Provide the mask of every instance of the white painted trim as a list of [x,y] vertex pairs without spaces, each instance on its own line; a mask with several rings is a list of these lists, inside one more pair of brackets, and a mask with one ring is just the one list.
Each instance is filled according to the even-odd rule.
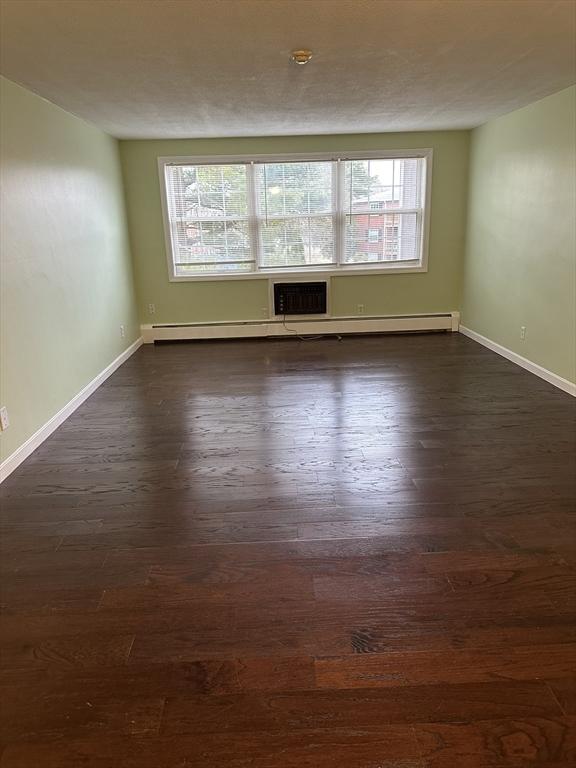
[[144,342],[211,339],[287,337],[295,335],[370,333],[453,330],[457,313],[438,313],[423,315],[369,317],[339,317],[303,320],[293,317],[287,318],[286,322],[253,320],[249,321],[182,324],[142,325],[141,331]]
[[576,384],[556,374],[520,355],[464,326],[459,326],[460,333],[498,354],[567,393],[576,397]]
[[[265,280],[271,278],[283,279],[289,281],[298,279],[321,280],[330,277],[356,276],[382,274],[396,274],[423,273],[428,271],[427,266],[421,265],[417,260],[411,261],[395,262],[402,266],[395,266],[393,262],[378,262],[371,266],[358,266],[351,265],[316,267],[271,270],[263,269],[258,272],[231,274],[215,273],[190,277],[172,277],[169,282],[209,282],[251,280]],[[408,266],[412,264],[417,266]]]
[[244,164],[252,162],[259,163],[263,162],[318,161],[329,161],[363,159],[414,158],[427,157],[432,151],[430,147],[422,148],[359,150],[355,151],[301,152],[257,154],[248,153],[235,155],[226,154],[202,155],[159,156],[158,163],[164,165],[204,165],[233,163]]
[[123,352],[76,395],[45,424],[23,443],[19,448],[0,464],[0,484],[51,435],[96,389],[126,361],[144,342],[141,336]]

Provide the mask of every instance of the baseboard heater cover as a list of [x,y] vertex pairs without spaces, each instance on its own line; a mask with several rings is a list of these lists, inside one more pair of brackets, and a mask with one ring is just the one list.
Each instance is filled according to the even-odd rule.
[[263,338],[302,335],[332,334],[336,335],[397,332],[440,331],[459,331],[459,312],[418,315],[350,317],[336,317],[300,320],[291,319],[284,322],[277,320],[180,324],[142,325],[141,329],[144,342],[188,340],[240,338]]

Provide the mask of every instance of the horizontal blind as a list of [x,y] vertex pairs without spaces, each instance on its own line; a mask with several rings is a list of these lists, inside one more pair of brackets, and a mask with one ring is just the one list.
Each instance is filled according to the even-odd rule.
[[249,234],[247,173],[245,165],[177,165],[166,167],[166,189],[175,274],[179,276],[216,272],[252,272],[255,266]]
[[255,168],[257,211],[260,226],[262,246],[261,268],[266,269],[277,267],[301,267],[334,263],[334,233],[333,167],[331,162],[284,162],[258,164]]
[[347,160],[345,166],[344,210],[346,223],[344,262],[360,264],[382,261],[407,261],[418,260],[420,256],[423,213],[423,182],[424,162],[423,158],[394,158],[386,159]]
[[424,157],[390,157],[381,159],[293,160],[279,162],[168,164],[164,166],[167,215],[175,277],[209,274],[247,273],[279,269],[374,264],[380,262],[421,262],[424,220],[426,161]]

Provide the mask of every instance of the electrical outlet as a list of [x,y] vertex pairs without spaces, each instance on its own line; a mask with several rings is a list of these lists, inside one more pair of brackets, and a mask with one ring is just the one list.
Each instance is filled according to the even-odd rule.
[[0,428],[3,432],[9,427],[10,423],[8,412],[6,407],[0,407]]
[[525,340],[526,336],[526,326],[521,326],[520,331],[520,338],[523,342]]
[[155,304],[153,303],[149,303],[148,306],[148,313],[151,315],[155,314]]
[[268,307],[261,307],[261,317],[267,319],[269,315]]
[[125,338],[125,327],[122,323],[120,326],[120,334],[121,338]]
[[357,313],[361,315],[364,314],[364,310],[365,310],[364,304],[358,304],[357,307]]

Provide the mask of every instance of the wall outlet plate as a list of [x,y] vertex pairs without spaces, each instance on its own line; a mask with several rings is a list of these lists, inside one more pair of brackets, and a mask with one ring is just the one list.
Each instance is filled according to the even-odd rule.
[[125,338],[125,327],[122,323],[122,325],[120,325],[120,334],[121,338]]
[[8,412],[6,407],[0,407],[0,428],[3,432],[9,427],[10,423]]
[[520,331],[520,338],[521,340],[525,340],[526,336],[526,326],[521,326]]
[[155,314],[155,304],[153,303],[149,303],[148,306],[148,313],[151,315]]

